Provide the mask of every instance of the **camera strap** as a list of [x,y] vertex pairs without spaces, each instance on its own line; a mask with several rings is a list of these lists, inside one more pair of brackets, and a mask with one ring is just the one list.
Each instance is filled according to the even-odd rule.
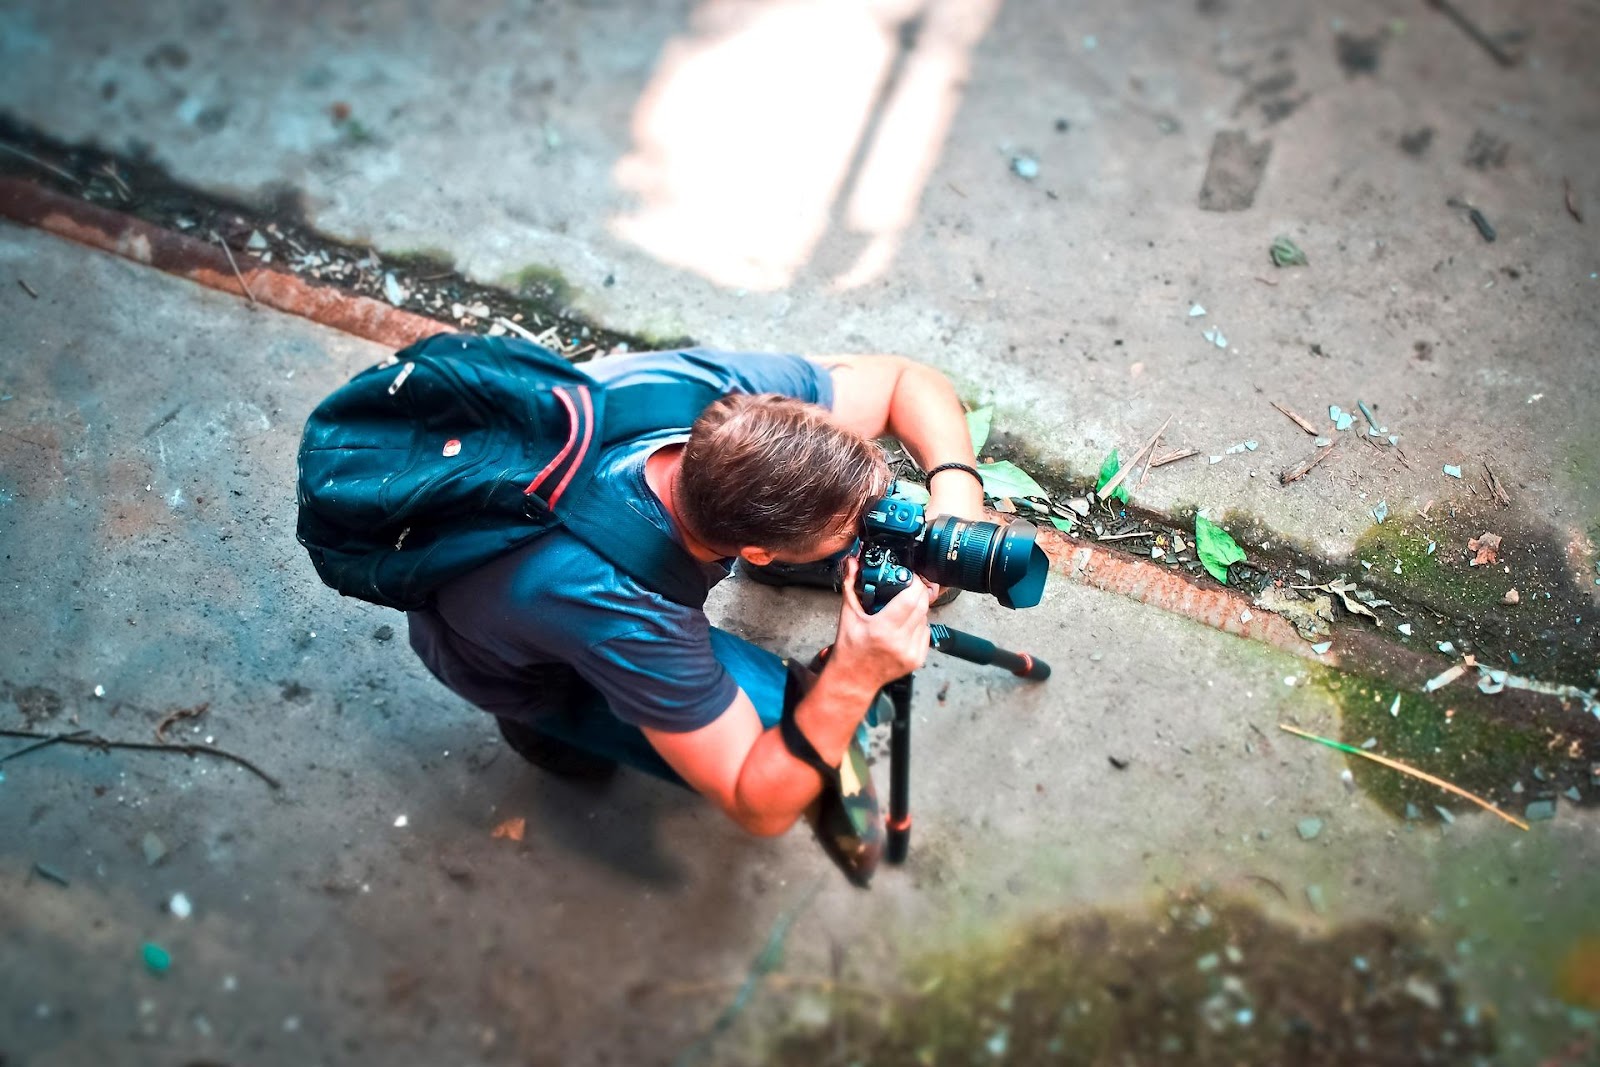
[[789,753],[818,772],[825,784],[837,784],[839,780],[839,768],[827,764],[800,728],[794,716],[797,706],[816,681],[816,674],[794,660],[787,662],[788,677],[786,681],[783,707],[779,723],[780,737]]

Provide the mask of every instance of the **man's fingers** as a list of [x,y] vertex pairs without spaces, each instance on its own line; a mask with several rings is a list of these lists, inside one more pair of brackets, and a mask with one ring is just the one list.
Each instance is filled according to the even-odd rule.
[[860,569],[859,559],[852,555],[845,558],[842,593],[846,607],[858,614],[865,614],[856,591],[856,579]]
[[914,581],[892,597],[881,613],[888,619],[900,620],[929,603],[928,588],[919,581]]

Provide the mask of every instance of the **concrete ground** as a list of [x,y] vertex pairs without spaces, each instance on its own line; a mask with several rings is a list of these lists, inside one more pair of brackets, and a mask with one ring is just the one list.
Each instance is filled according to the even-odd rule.
[[[1038,609],[1012,614],[968,595],[942,620],[1045,657],[1058,671],[1043,687],[946,659],[919,675],[912,859],[862,893],[847,887],[801,830],[773,842],[748,839],[691,796],[632,776],[591,791],[540,778],[503,749],[486,720],[430,680],[405,649],[402,619],[324,590],[293,539],[293,456],[304,413],[331,388],[387,351],[35,232],[1,225],[0,545],[12,572],[12,609],[0,614],[0,725],[146,741],[178,709],[168,735],[246,756],[282,788],[219,758],[56,745],[5,763],[0,822],[0,1056],[23,1063],[673,1063],[713,1027],[781,918],[798,908],[780,978],[847,974],[886,988],[925,950],[998,935],[1038,916],[1141,912],[1176,892],[1230,893],[1271,919],[1286,940],[1327,938],[1366,920],[1414,933],[1450,968],[1461,1002],[1496,1018],[1500,1063],[1539,1063],[1593,1028],[1581,947],[1597,936],[1593,808],[1569,806],[1525,835],[1484,814],[1405,821],[1341,778],[1342,758],[1276,732],[1280,720],[1335,737],[1346,714],[1305,661],[1064,580]],[[905,351],[943,367],[1037,463],[1084,476],[1113,445],[1132,450],[1172,413],[1167,442],[1203,455],[1153,472],[1138,501],[1159,511],[1206,505],[1333,559],[1353,551],[1380,499],[1398,516],[1473,500],[1485,458],[1497,466],[1519,515],[1591,572],[1597,498],[1596,241],[1566,209],[1600,203],[1590,35],[1600,7],[1467,5],[1488,26],[1529,31],[1521,64],[1507,71],[1425,4],[1212,2],[1157,14],[1102,4],[1063,14],[1046,2],[825,3],[340,5],[96,4],[18,4],[0,15],[0,108],[63,139],[146,146],[183,181],[248,197],[294,189],[318,228],[392,252],[436,248],[476,279],[500,284],[532,265],[560,271],[583,311],[607,327],[759,349]],[[829,598],[727,582],[711,606],[722,624],[788,654],[829,639]],[[1400,439],[1399,452],[1344,436],[1332,459],[1289,488],[1273,476],[1311,451],[1271,400],[1317,420],[1363,399]],[[1225,213],[1197,206],[1214,135],[1227,128],[1274,144],[1252,206]],[[806,1019],[817,1005],[780,987],[749,1012]],[[1276,269],[1265,250],[1282,233],[1307,251],[1310,267]],[[704,1054],[754,1058],[760,1035],[738,1030]],[[1490,244],[1448,198],[1476,204],[1498,232]],[[165,976],[139,960],[147,941],[171,952]],[[328,116],[340,102],[363,124],[360,138]],[[527,819],[521,842],[491,835],[508,818]],[[175,891],[194,903],[187,920],[167,910]]]

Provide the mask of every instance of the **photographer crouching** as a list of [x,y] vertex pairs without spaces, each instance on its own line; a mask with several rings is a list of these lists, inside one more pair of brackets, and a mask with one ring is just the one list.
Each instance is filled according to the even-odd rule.
[[[510,339],[440,335],[353,379],[342,407],[331,397],[309,422],[301,453],[301,537],[325,581],[349,595],[408,609],[411,647],[443,685],[496,717],[507,743],[530,762],[556,775],[597,780],[623,764],[695,789],[752,834],[779,835],[805,814],[831,858],[858,884],[866,884],[882,853],[883,823],[860,739],[862,722],[881,689],[921,668],[930,649],[929,605],[940,591],[882,552],[852,553],[873,506],[882,503],[892,480],[876,437],[893,436],[929,475],[929,515],[981,520],[983,497],[962,405],[948,379],[930,367],[890,355],[803,357],[694,350],[629,354],[549,371],[554,355]],[[466,459],[482,440],[449,429],[451,419],[484,418],[474,397],[439,392],[466,389],[517,359],[543,373],[580,375],[580,385],[548,389],[571,417],[564,446],[517,493],[539,533],[411,596],[375,593],[398,559],[409,580],[430,558],[430,546],[463,543],[462,534],[425,530],[416,516],[363,531],[360,512],[334,515],[371,489],[351,464],[372,463],[373,449],[350,429],[387,403],[383,418],[412,420],[388,454],[431,466],[415,475],[430,492],[474,467],[436,468]],[[805,669],[710,625],[700,604],[738,561],[769,584],[823,578],[843,593],[836,636],[821,671]],[[674,388],[699,390],[698,417],[672,424],[655,399]],[[646,522],[640,542],[661,541],[647,566],[628,557],[622,526]],[[915,554],[922,526],[920,510],[887,544]],[[357,560],[347,543],[369,533],[371,560]],[[466,365],[428,378],[429,360],[449,358]],[[642,417],[614,399],[633,387],[634,408],[658,408]],[[871,581],[859,576],[862,554],[873,563]],[[956,538],[953,547],[1008,538]],[[467,487],[484,499],[499,489]],[[620,429],[631,417],[645,432]],[[513,404],[521,383],[508,377]]]

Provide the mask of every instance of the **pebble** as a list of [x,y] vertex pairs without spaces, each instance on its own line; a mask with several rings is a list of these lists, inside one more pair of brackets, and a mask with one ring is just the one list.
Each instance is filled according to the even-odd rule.
[[168,903],[168,910],[175,917],[181,920],[189,917],[192,913],[192,905],[188,897],[183,892],[177,892],[171,897]]
[[152,831],[145,834],[141,842],[141,848],[148,866],[154,866],[167,856],[169,851],[162,839]]
[[384,276],[383,285],[386,298],[391,304],[398,307],[404,303],[408,295],[406,291],[397,280],[392,272],[386,272]]
[[170,954],[158,944],[152,943],[145,943],[142,948],[142,957],[148,969],[154,974],[163,975],[170,969],[172,960]]
[[1300,820],[1296,827],[1302,840],[1310,841],[1316,838],[1321,832],[1324,825],[1322,820],[1312,817]]
[[1419,976],[1413,975],[1406,981],[1405,992],[1431,1009],[1438,1011],[1442,1004],[1442,998],[1438,987]]
[[1324,892],[1320,886],[1315,884],[1306,886],[1305,893],[1308,903],[1317,914],[1325,914],[1327,905]]
[[1037,177],[1039,173],[1039,162],[1034,158],[1027,155],[1014,156],[1011,162],[1011,170],[1024,179],[1031,180]]
[[1555,811],[1555,802],[1551,800],[1541,800],[1528,804],[1525,810],[1525,819],[1530,822],[1554,819]]

